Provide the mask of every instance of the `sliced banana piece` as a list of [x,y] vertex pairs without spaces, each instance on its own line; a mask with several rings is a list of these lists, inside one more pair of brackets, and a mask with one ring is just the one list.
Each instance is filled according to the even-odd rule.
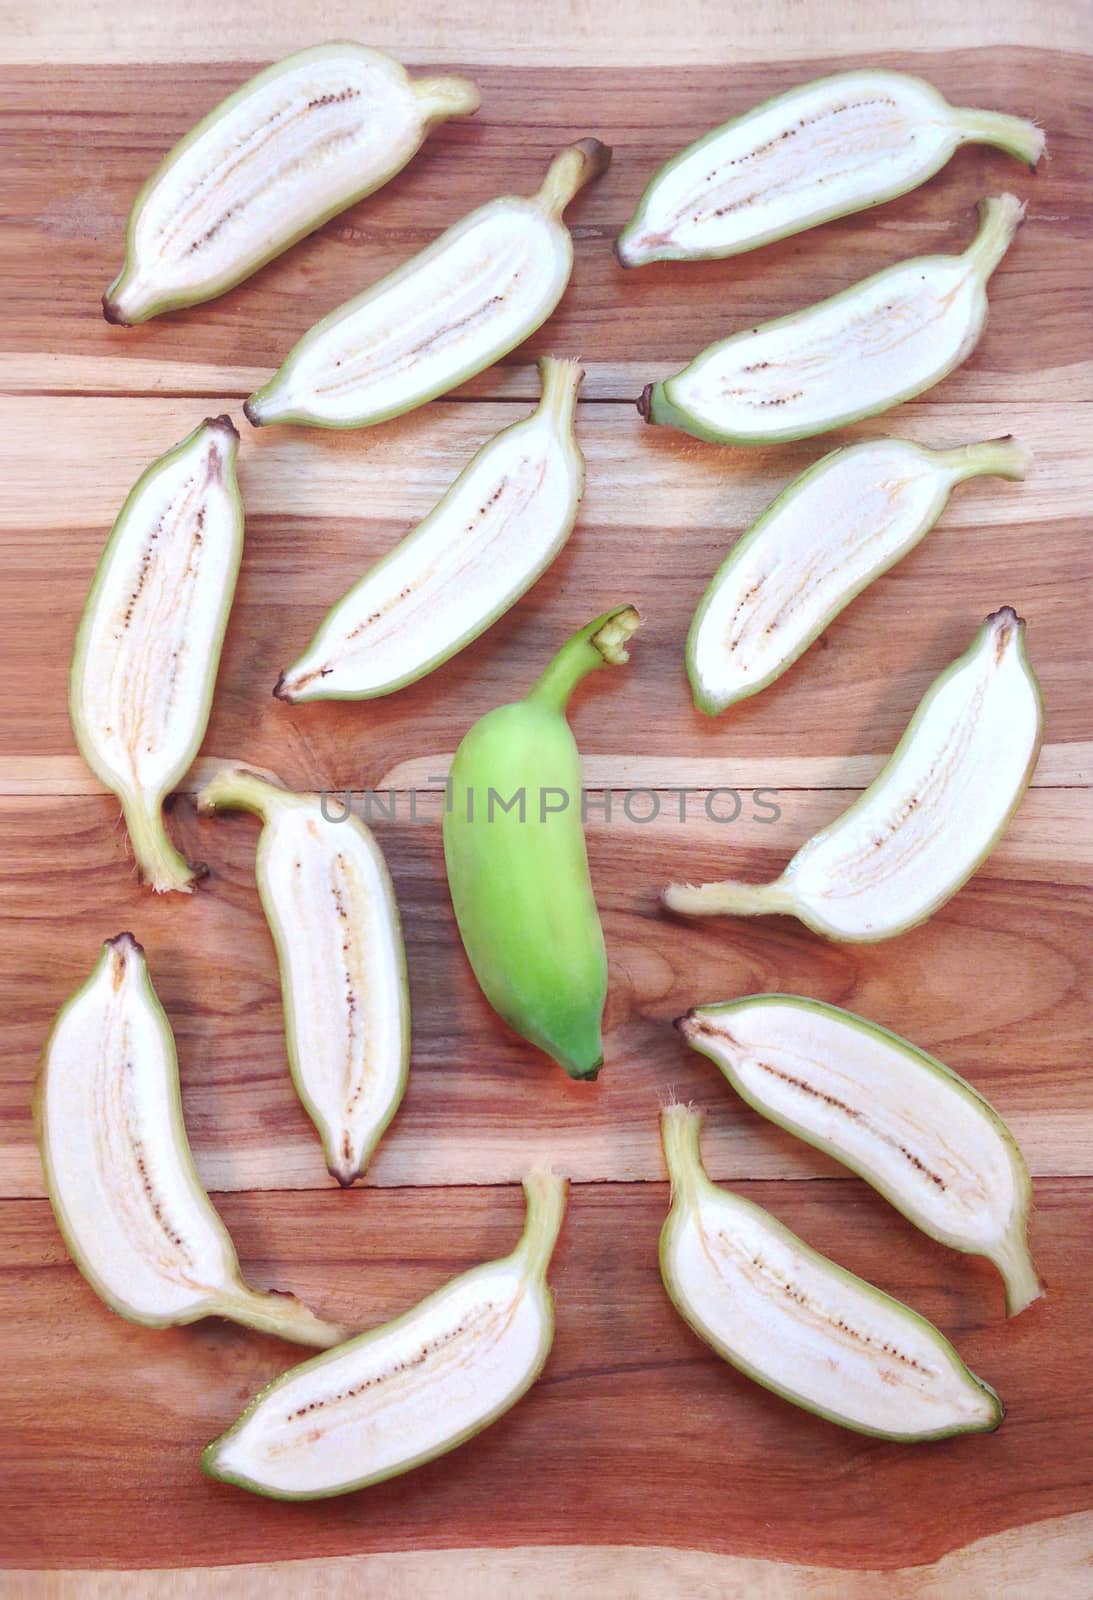
[[553,561],[572,532],[583,489],[585,464],[574,435],[575,396],[584,373],[579,363],[546,357],[540,363],[542,400],[530,417],[507,428],[483,447],[423,522],[336,603],[303,656],[281,676],[273,692],[286,701],[369,698],[389,693],[426,675],[480,635],[524,594]]
[[738,1093],[759,1112],[854,1170],[927,1234],[960,1251],[985,1256],[995,1263],[1005,1280],[1008,1314],[1015,1315],[1043,1293],[1026,1244],[1031,1185],[1027,1166],[1012,1133],[986,1100],[965,1080],[909,1042],[856,1015],[815,1000],[770,993],[696,1008],[675,1023],[689,1044],[715,1062]]
[[246,402],[244,409],[252,424],[295,423],[328,427],[360,427],[398,416],[445,392],[490,366],[533,333],[557,306],[568,283],[573,265],[573,241],[562,219],[563,210],[584,185],[607,170],[611,151],[594,139],[584,139],[556,155],[537,194],[529,198],[509,196],[491,201],[463,218],[417,256],[355,298],[337,308],[305,334],[270,381]]
[[189,437],[150,466],[131,491],[115,523],[96,572],[78,630],[70,676],[70,715],[79,750],[92,771],[120,799],[140,876],[157,892],[191,890],[193,878],[205,870],[187,863],[170,842],[163,824],[162,803],[190,767],[204,735],[242,551],[243,509],[234,473],[238,435],[227,415],[204,421]]
[[699,1150],[700,1115],[677,1104],[662,1112],[662,1139],[672,1187],[672,1206],[660,1238],[660,1265],[665,1288],[681,1316],[704,1341],[741,1372],[798,1406],[854,1431],[907,1442],[996,1429],[1005,1414],[996,1392],[970,1372],[941,1332],[914,1311],[813,1250],[759,1206],[713,1185],[704,1171]]
[[125,264],[102,300],[108,322],[131,324],[220,295],[345,208],[381,187],[413,157],[432,128],[446,117],[471,115],[481,103],[478,88],[467,79],[447,77],[410,78],[400,64],[388,56],[352,43],[329,43],[294,54],[255,76],[205,117],[167,156],[139,193],[129,217]]
[[347,809],[330,819],[316,796],[291,793],[253,770],[240,767],[221,770],[197,795],[199,812],[245,808],[263,821],[256,861],[256,879],[280,964],[287,1050],[295,1087],[320,1136],[329,1172],[345,1187],[362,1174],[374,1148],[398,1108],[406,1086],[410,1049],[410,1014],[404,949],[396,899],[383,855],[371,831]]
[[1042,737],[1042,700],[1024,647],[1024,621],[1007,606],[987,618],[968,651],[939,676],[918,706],[893,755],[878,776],[850,808],[801,847],[777,881],[760,885],[729,880],[699,885],[671,884],[662,896],[669,909],[687,914],[791,914],[819,933],[837,940],[867,942],[890,938],[926,920],[960,888],[990,854],[1018,806],[1035,768]]
[[299,1343],[328,1347],[347,1337],[344,1329],[321,1320],[291,1294],[254,1291],[243,1282],[232,1241],[196,1175],[183,1123],[175,1047],[170,1025],[152,986],[142,948],[129,933],[109,939],[90,978],[59,1011],[46,1046],[36,1096],[38,1138],[50,1201],[71,1257],[99,1297],[125,1318],[153,1327],[189,1323],[209,1315],[220,1316]]
[[524,1182],[528,1216],[523,1236],[513,1253],[463,1274],[402,1316],[288,1372],[257,1396],[236,1423],[204,1451],[201,1468],[211,1477],[280,1499],[310,1499],[346,1493],[400,1474],[458,1446],[490,1424],[517,1402],[539,1375],[552,1345],[555,1315],[545,1276],[564,1214],[565,1182],[549,1172],[535,1171]]
[[712,131],[673,157],[655,174],[615,247],[622,266],[630,267],[664,259],[689,260],[731,256],[907,193],[941,169],[960,145],[971,143],[993,144],[1032,167],[1044,152],[1044,134],[1034,123],[1017,116],[952,106],[928,82],[898,73],[867,69],[841,73],[804,84],[765,102]]
[[674,426],[702,439],[729,444],[773,443],[811,436],[882,412],[931,388],[970,356],[988,318],[986,284],[1009,247],[1025,210],[1021,202],[1009,194],[980,202],[980,226],[976,238],[961,256],[929,255],[895,265],[820,303],[714,343],[674,377],[646,387],[636,404],[646,422]]
[[693,619],[687,641],[687,667],[697,707],[711,715],[763,689],[780,676],[866,586],[896,563],[924,537],[943,512],[952,487],[978,474],[1023,479],[1026,458],[1014,439],[1004,438],[937,452],[897,438],[869,440],[831,452],[789,484],[740,539],[717,572]]

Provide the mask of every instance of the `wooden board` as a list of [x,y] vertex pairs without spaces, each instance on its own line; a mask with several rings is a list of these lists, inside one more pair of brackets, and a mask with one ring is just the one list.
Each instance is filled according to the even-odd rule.
[[[0,1004],[7,1026],[0,1080],[0,1369],[9,1439],[0,1489],[0,1557],[13,1593],[173,1592],[186,1581],[254,1595],[279,1584],[394,1595],[1012,1595],[1090,1592],[1089,1209],[1093,1191],[1090,611],[1093,390],[1093,100],[1081,5],[1016,5],[772,4],[737,18],[701,4],[472,9],[323,7],[322,33],[362,36],[419,63],[473,72],[485,96],[474,122],[443,127],[399,179],[220,301],[131,331],[107,327],[98,312],[133,192],[160,153],[256,65],[310,40],[293,9],[195,0],[168,30],[148,0],[106,8],[9,0],[0,46],[7,221],[0,326],[0,613],[8,667],[0,680]],[[492,194],[533,189],[552,150],[590,132],[616,147],[613,169],[574,206],[575,281],[550,324],[494,372],[410,418],[359,434],[247,430],[241,453],[248,547],[200,772],[225,758],[259,762],[297,786],[383,790],[395,818],[375,824],[394,871],[406,928],[416,1031],[406,1102],[362,1190],[333,1190],[287,1077],[273,952],[253,887],[254,823],[195,819],[188,780],[171,826],[212,871],[193,898],[155,901],[134,883],[117,808],[77,758],[64,706],[68,655],[87,584],[114,513],[141,467],[213,410],[234,412],[309,323]],[[519,1222],[518,1175],[544,1153],[575,1181],[554,1271],[559,1335],[544,1379],[513,1414],[455,1456],[380,1489],[326,1505],[278,1506],[214,1487],[198,1474],[197,1452],[292,1355],[276,1342],[215,1326],[152,1334],[108,1314],[68,1262],[48,1211],[29,1118],[28,1094],[49,1017],[120,927],[141,937],[179,1042],[185,1108],[198,1162],[255,1281],[300,1289],[322,1310],[363,1324],[395,1314],[466,1265],[506,1248]],[[680,656],[688,617],[722,551],[779,487],[833,441],[735,453],[642,427],[631,401],[719,333],[822,296],[903,255],[963,247],[978,196],[1008,187],[1029,200],[1028,220],[991,286],[992,321],[974,359],[925,399],[837,438],[894,433],[942,445],[1014,432],[1034,456],[1026,484],[968,483],[927,542],[851,607],[784,680],[728,717],[710,722],[690,707]],[[495,1023],[464,967],[443,882],[437,787],[470,720],[523,688],[569,629],[617,600],[634,600],[645,617],[628,669],[591,682],[573,712],[590,785],[613,791],[614,816],[589,827],[589,848],[612,961],[605,1071],[596,1086],[572,1084]],[[661,1292],[654,1249],[666,1203],[655,1113],[671,1092],[706,1108],[709,1165],[831,1254],[934,1317],[1010,1407],[998,1435],[910,1450],[859,1439],[792,1410],[727,1370],[680,1323]],[[1034,1245],[1050,1295],[1010,1325],[991,1269],[928,1242],[866,1189],[747,1110],[668,1026],[687,1005],[761,989],[805,992],[860,1010],[935,1051],[987,1093],[1021,1136],[1035,1179]],[[1000,602],[1021,609],[1047,702],[1047,741],[1032,791],[992,861],[930,925],[881,947],[829,946],[785,920],[683,924],[658,913],[656,891],[670,876],[767,875],[871,778],[929,681]],[[1034,114],[1048,129],[1050,158],[1034,177],[993,151],[965,150],[925,188],[890,205],[731,262],[620,271],[610,246],[651,169],[675,147],[759,98],[861,59],[921,72],[956,100]],[[534,357],[548,350],[586,360],[579,426],[589,485],[577,532],[553,570],[491,633],[427,681],[381,703],[286,708],[268,692],[333,598],[428,509],[477,447],[534,399]],[[712,787],[740,790],[740,817],[718,823],[704,809]],[[774,822],[751,796],[777,790]]]

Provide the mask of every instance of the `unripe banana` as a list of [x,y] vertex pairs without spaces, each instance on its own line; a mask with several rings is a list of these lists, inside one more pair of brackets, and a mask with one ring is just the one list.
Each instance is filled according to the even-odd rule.
[[589,874],[583,829],[580,758],[564,712],[571,692],[591,670],[627,661],[626,642],[640,624],[635,608],[626,605],[601,616],[575,634],[559,652],[525,699],[492,710],[470,729],[457,750],[450,775],[444,837],[449,886],[463,944],[480,987],[493,1008],[523,1037],[545,1051],[574,1078],[596,1078],[603,1061],[601,1022],[607,987],[607,965],[604,941]]
[[125,264],[103,298],[103,311],[108,322],[127,325],[219,296],[337,214],[379,188],[406,165],[438,122],[477,111],[480,99],[476,84],[459,77],[410,77],[399,63],[381,52],[338,41],[301,51],[264,70],[223,101],[171,150],[137,196],[128,221]]

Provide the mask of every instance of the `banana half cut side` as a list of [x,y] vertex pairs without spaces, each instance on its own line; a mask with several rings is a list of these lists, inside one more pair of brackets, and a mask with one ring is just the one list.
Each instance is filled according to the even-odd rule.
[[410,1013],[404,949],[397,903],[383,854],[370,830],[347,809],[331,818],[317,796],[292,793],[244,766],[220,771],[197,796],[199,812],[245,809],[263,820],[256,861],[257,885],[279,958],[288,1057],[296,1089],[320,1136],[329,1172],[345,1187],[357,1180],[400,1103],[407,1081],[410,1050]]
[[1034,123],[1015,115],[951,106],[930,83],[899,73],[867,69],[836,74],[796,87],[757,106],[699,139],[667,162],[654,176],[615,247],[622,266],[632,267],[659,260],[692,260],[735,255],[906,193],[943,168],[958,147],[969,142],[994,145],[1033,167],[1044,150],[1044,134]]
[[691,623],[686,648],[687,668],[696,705],[711,716],[769,686],[810,646],[855,596],[915,547],[941,516],[954,485],[981,474],[1021,480],[1025,471],[1025,453],[1009,436],[949,450],[933,450],[899,439],[870,439],[829,453],[789,484],[736,543],[711,582]]
[[1038,685],[1025,652],[1023,620],[1005,606],[985,620],[969,650],[939,676],[920,703],[891,758],[873,782],[846,812],[802,846],[778,880],[760,885],[736,881],[667,887],[662,898],[669,909],[686,914],[792,914],[818,933],[837,940],[869,942],[889,938],[923,922],[952,897],[990,854],[1017,808],[1035,768],[1042,737],[1042,704]]
[[675,1023],[691,1047],[712,1059],[737,1092],[759,1112],[857,1172],[924,1232],[950,1247],[989,1258],[1004,1276],[1008,1313],[1015,1315],[1044,1293],[1027,1248],[1031,1185],[1027,1166],[1012,1133],[987,1101],[964,1079],[914,1045],[863,1018],[820,1001],[772,993],[697,1007]]
[[531,416],[505,429],[481,449],[426,518],[334,605],[302,657],[282,674],[273,692],[292,703],[321,699],[365,699],[387,694],[421,678],[473,641],[517,601],[554,560],[573,530],[584,485],[584,461],[574,435],[575,398],[584,373],[579,363],[546,357],[540,363],[542,399]]
[[330,43],[299,52],[261,72],[213,110],[170,152],[136,197],[129,219],[125,264],[102,300],[106,321],[128,325],[219,296],[341,211],[378,189],[409,161],[438,121],[475,112],[481,100],[475,84],[463,78],[410,78],[397,60],[353,43]]
[[335,428],[371,425],[402,414],[442,394],[492,365],[535,331],[557,306],[569,281],[573,262],[573,242],[561,215],[580,189],[607,169],[611,152],[595,139],[584,139],[557,154],[535,196],[497,198],[464,217],[414,258],[316,324],[296,345],[278,372],[243,407],[252,424],[292,423]]
[[541,1373],[553,1341],[554,1315],[546,1274],[565,1210],[565,1182],[547,1171],[533,1171],[524,1183],[528,1214],[523,1237],[512,1254],[462,1274],[398,1319],[363,1334],[322,1357],[297,1366],[260,1393],[233,1426],[205,1449],[201,1467],[210,1476],[269,1497],[303,1500],[336,1495],[383,1481],[447,1452],[483,1430],[517,1402]]
[[757,1382],[796,1405],[851,1430],[909,1443],[996,1429],[1005,1414],[996,1392],[971,1373],[941,1332],[913,1310],[813,1250],[761,1207],[714,1185],[704,1171],[699,1150],[700,1115],[677,1104],[662,1112],[662,1139],[672,1187],[672,1207],[661,1234],[660,1263],[665,1288],[684,1321],[725,1360]]
[[139,873],[156,892],[191,891],[193,879],[205,870],[187,863],[166,836],[161,805],[191,765],[204,735],[242,552],[244,518],[235,474],[238,434],[227,415],[208,420],[146,470],[129,495],[115,523],[96,572],[78,629],[70,676],[70,715],[79,750],[92,771],[121,801]]
[[674,376],[645,388],[636,405],[647,423],[671,425],[702,439],[729,444],[776,443],[812,436],[880,413],[931,388],[970,356],[987,324],[987,282],[1008,249],[1024,213],[1024,205],[1011,194],[981,201],[979,233],[962,255],[929,255],[894,265],[824,301],[715,343]]
[[35,1107],[40,1148],[50,1201],[71,1257],[100,1298],[125,1318],[153,1327],[192,1322],[207,1316],[220,1316],[299,1343],[328,1347],[347,1337],[344,1329],[322,1321],[291,1294],[255,1291],[243,1282],[232,1241],[197,1177],[184,1128],[173,1034],[151,983],[143,950],[129,933],[109,939],[91,976],[60,1010],[45,1048]]

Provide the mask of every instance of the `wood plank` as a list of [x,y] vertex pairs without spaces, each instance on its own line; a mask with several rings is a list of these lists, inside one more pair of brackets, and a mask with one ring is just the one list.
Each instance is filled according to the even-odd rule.
[[[213,1324],[156,1333],[127,1324],[102,1307],[66,1260],[44,1201],[0,1205],[0,1319],[33,1355],[9,1371],[9,1412],[22,1444],[5,1492],[12,1513],[0,1524],[0,1560],[30,1567],[131,1566],[135,1540],[155,1566],[202,1565],[458,1546],[643,1542],[822,1565],[897,1568],[934,1559],[961,1543],[1083,1508],[1092,1399],[1087,1385],[1064,1382],[1093,1359],[1093,1332],[1078,1285],[1087,1251],[1090,1181],[1039,1184],[1035,1244],[1051,1292],[1016,1321],[1006,1323],[994,1269],[947,1251],[909,1229],[883,1202],[857,1183],[746,1185],[742,1190],[824,1251],[903,1297],[944,1328],[973,1368],[997,1386],[1009,1409],[998,1433],[912,1448],[856,1436],[793,1408],[730,1370],[688,1331],[665,1298],[657,1270],[656,1241],[667,1203],[666,1184],[576,1188],[551,1276],[559,1313],[555,1345],[543,1378],[517,1409],[450,1459],[344,1500],[285,1506],[213,1485],[198,1474],[197,1455],[257,1387],[293,1362],[293,1351],[275,1341]],[[466,1266],[509,1248],[520,1223],[519,1191],[462,1189],[319,1195],[222,1197],[222,1210],[253,1280],[298,1289],[329,1314],[378,1322],[398,1312]]]
[[[516,1178],[539,1153],[580,1179],[647,1179],[661,1176],[656,1109],[669,1092],[710,1107],[709,1156],[712,1171],[732,1177],[828,1176],[838,1169],[738,1103],[709,1062],[684,1048],[669,1021],[694,1004],[768,988],[810,994],[847,1006],[902,1032],[970,1078],[1011,1122],[1037,1174],[1093,1172],[1093,1082],[1087,1068],[1093,1004],[1090,875],[1087,791],[1055,790],[1030,793],[1007,836],[982,872],[927,926],[876,947],[828,945],[788,919],[678,921],[659,913],[656,893],[671,877],[774,876],[794,847],[847,803],[846,792],[786,791],[777,823],[756,823],[749,803],[735,824],[711,823],[698,796],[647,825],[629,821],[616,795],[611,823],[590,816],[589,847],[611,961],[605,1069],[595,1085],[577,1084],[499,1024],[477,991],[459,945],[444,878],[437,794],[420,801],[417,824],[404,806],[393,823],[373,822],[394,873],[406,933],[414,1017],[413,1068],[404,1107],[369,1171],[376,1185],[490,1183]],[[152,973],[178,1038],[188,1125],[205,1182],[217,1189],[329,1187],[316,1138],[293,1093],[286,1066],[275,958],[252,880],[256,825],[242,817],[196,822],[190,802],[179,801],[171,824],[187,853],[211,863],[211,877],[192,899],[155,899],[134,882],[113,800],[5,800],[0,807],[0,854],[9,861],[8,922],[0,944],[0,1011],[8,1018],[9,1048],[0,1094],[0,1170],[6,1195],[43,1193],[28,1108],[38,1052],[54,1010],[91,968],[101,939],[130,927],[148,948]],[[711,810],[728,815],[723,796]]]
[[[0,149],[7,177],[6,278],[0,313],[0,352],[106,361],[93,390],[111,386],[118,363],[135,361],[134,387],[147,385],[149,365],[159,365],[168,390],[188,388],[195,366],[270,371],[316,319],[393,268],[472,207],[499,194],[535,191],[552,152],[574,137],[595,132],[616,150],[612,169],[577,200],[569,216],[577,242],[575,275],[562,305],[543,329],[509,358],[524,373],[516,392],[528,394],[529,361],[545,351],[584,355],[590,362],[589,396],[635,400],[644,384],[681,365],[715,337],[830,294],[906,255],[963,249],[973,233],[976,200],[1009,187],[1030,202],[1026,223],[991,285],[992,324],[973,360],[936,390],[935,402],[1087,399],[1093,395],[1093,290],[1082,252],[1093,206],[1088,136],[1093,92],[1081,58],[1039,49],[956,51],[868,55],[869,63],[915,69],[958,101],[1038,116],[1048,128],[1050,155],[1034,177],[998,151],[967,147],[935,181],[893,203],[729,261],[664,264],[627,273],[616,264],[611,245],[653,171],[675,150],[726,117],[794,84],[853,63],[839,54],[725,70],[707,64],[651,74],[607,66],[558,72],[553,66],[474,68],[485,98],[478,116],[437,129],[421,155],[382,191],[348,211],[227,296],[132,330],[107,326],[96,309],[120,262],[126,217],[137,189],[167,149],[246,75],[247,64],[7,69]],[[38,387],[61,386],[47,363]],[[498,378],[489,375],[477,392],[495,392]],[[246,389],[237,376],[227,392]]]
[[[324,37],[362,38],[411,62],[466,57],[474,62],[537,63],[546,58],[560,66],[629,62],[656,68],[669,63],[705,65],[883,50],[921,51],[923,39],[945,38],[953,50],[991,43],[1042,45],[1089,54],[1089,37],[1080,0],[1045,0],[1033,8],[1016,0],[972,0],[957,12],[939,0],[924,0],[910,13],[887,4],[859,10],[826,0],[804,12],[790,0],[774,0],[760,12],[743,14],[730,28],[700,0],[686,0],[667,11],[645,3],[639,10],[618,0],[600,0],[594,10],[546,5],[522,14],[516,28],[503,7],[485,15],[460,8],[440,10],[411,2],[396,14],[372,0],[324,0],[321,31]],[[248,9],[196,0],[166,28],[156,7],[130,3],[113,7],[108,18],[98,6],[73,9],[56,0],[40,0],[32,6],[6,0],[0,62],[189,61],[201,63],[250,60],[258,36],[271,60],[312,40],[294,11],[276,7],[263,11],[259,33]]]
[[265,1600],[272,1584],[291,1584],[296,1593],[318,1585],[325,1600],[355,1600],[361,1592],[381,1594],[388,1600],[479,1600],[483,1593],[517,1593],[525,1600],[552,1600],[565,1593],[594,1595],[601,1600],[710,1600],[714,1596],[763,1596],[763,1600],[907,1600],[949,1600],[958,1595],[990,1595],[992,1600],[1025,1600],[1049,1572],[1054,1600],[1088,1600],[1093,1517],[1077,1512],[978,1540],[931,1563],[883,1571],[850,1571],[659,1546],[528,1546],[502,1549],[414,1551],[213,1568],[183,1568],[168,1572],[113,1571],[109,1573],[22,1571],[0,1574],[0,1593],[11,1592],[23,1600],[166,1600],[193,1595],[196,1585],[215,1585],[219,1600]]
[[[683,669],[682,644],[690,616],[723,551],[787,480],[823,452],[817,442],[741,454],[643,430],[633,414],[611,405],[582,406],[579,429],[588,464],[588,488],[577,531],[563,554],[526,598],[474,645],[418,685],[379,701],[286,707],[269,694],[278,673],[307,643],[327,606],[429,509],[479,445],[511,418],[511,407],[447,404],[362,435],[274,429],[244,439],[241,470],[249,539],[205,749],[272,768],[299,787],[375,784],[398,763],[452,751],[472,719],[524,690],[571,630],[615,601],[633,600],[646,618],[625,673],[601,675],[578,696],[572,720],[586,754],[690,761],[871,755],[892,748],[916,703],[938,671],[966,647],[985,612],[1005,601],[1030,619],[1030,648],[1046,697],[1050,743],[1088,737],[1085,685],[1091,574],[1086,514],[1093,492],[1084,408],[960,407],[940,421],[926,405],[903,409],[900,428],[922,442],[953,443],[1015,430],[1035,459],[1023,486],[978,479],[956,491],[938,528],[890,574],[872,586],[781,681],[724,717],[710,720],[693,709]],[[70,642],[109,523],[144,464],[190,430],[209,404],[165,399],[27,397],[0,401],[0,471],[7,488],[0,523],[9,573],[0,604],[9,667],[0,688],[0,753],[22,757],[73,753],[66,703]],[[42,583],[42,550],[64,538],[65,561]],[[839,437],[883,432],[879,422]]]

